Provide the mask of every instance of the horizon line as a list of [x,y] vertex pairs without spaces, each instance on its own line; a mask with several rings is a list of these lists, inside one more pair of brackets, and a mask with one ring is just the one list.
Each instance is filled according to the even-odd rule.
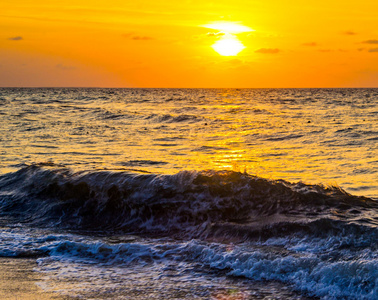
[[50,89],[68,88],[75,89],[73,88],[80,89],[91,89],[89,88],[98,89],[377,89],[378,86],[372,87],[374,86],[369,86],[363,87],[365,86],[355,87],[115,87],[103,86],[105,87],[97,86],[0,86],[0,88],[11,89],[21,88],[30,89],[37,88],[43,89],[43,88],[47,89],[52,88]]

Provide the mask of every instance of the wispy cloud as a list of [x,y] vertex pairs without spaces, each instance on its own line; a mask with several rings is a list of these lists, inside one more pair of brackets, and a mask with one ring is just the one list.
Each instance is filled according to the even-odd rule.
[[301,45],[306,46],[307,46],[314,47],[319,45],[315,42],[307,42],[309,43],[304,43]]
[[245,62],[239,59],[232,59],[227,62],[233,65],[239,65],[244,63]]
[[372,48],[367,51],[369,52],[378,52],[378,48]]
[[204,27],[207,28],[212,29],[231,34],[237,34],[242,33],[255,31],[255,30],[247,26],[243,25],[239,22],[219,21],[218,22],[214,22],[209,24],[204,25],[200,25],[200,27]]
[[126,33],[128,34],[123,34],[123,37],[129,39],[137,41],[143,41],[152,40],[155,38],[148,36],[135,35],[134,33]]
[[351,35],[349,36],[353,35],[357,35],[357,33],[356,32],[351,30],[349,30],[341,32],[341,34],[347,35]]
[[134,36],[130,39],[135,40],[151,40],[154,38],[147,36]]
[[369,44],[378,44],[378,40],[374,39],[370,39],[370,40],[363,41],[362,43]]
[[215,32],[210,32],[206,34],[208,37],[213,37],[222,36],[226,34],[223,32],[213,33]]
[[56,67],[57,68],[61,70],[67,71],[68,70],[74,70],[77,68],[73,66],[68,66],[61,64],[57,64]]
[[275,48],[262,48],[257,50],[256,49],[255,53],[270,54],[275,54],[281,51],[279,50],[281,49]]
[[23,40],[23,37],[19,36],[14,36],[16,37],[11,37],[7,39],[13,41],[18,41]]

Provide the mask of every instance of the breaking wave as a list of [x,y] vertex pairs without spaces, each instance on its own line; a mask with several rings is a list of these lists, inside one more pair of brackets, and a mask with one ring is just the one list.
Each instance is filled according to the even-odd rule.
[[350,195],[340,188],[264,179],[244,173],[225,171],[185,171],[172,175],[162,175],[101,171],[75,173],[71,170],[56,165],[41,164],[26,166],[13,173],[4,174],[0,178],[0,220],[2,228],[0,250],[0,257],[37,257],[39,271],[66,276],[84,276],[83,268],[95,264],[99,266],[129,266],[136,269],[138,265],[160,268],[157,273],[164,272],[166,265],[195,264],[221,274],[259,281],[275,281],[287,285],[306,296],[328,299],[375,299],[378,292],[377,254],[378,246],[377,214],[378,204],[372,199]]
[[375,215],[378,207],[377,202],[369,198],[350,195],[338,187],[326,187],[318,185],[295,184],[280,180],[268,180],[247,174],[229,171],[185,171],[172,175],[161,175],[103,171],[75,173],[68,169],[36,165],[32,165],[0,177],[0,216],[9,221],[26,223],[39,226],[57,226],[61,228],[101,231],[106,230],[143,234],[178,235],[196,237],[253,239],[291,232],[310,232],[314,234],[327,234],[327,232],[345,230],[354,232],[359,230],[366,231],[376,227],[378,219]]

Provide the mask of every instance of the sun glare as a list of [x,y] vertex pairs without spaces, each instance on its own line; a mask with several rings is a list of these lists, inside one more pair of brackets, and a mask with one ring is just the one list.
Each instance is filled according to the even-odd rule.
[[201,25],[201,27],[212,29],[219,32],[211,35],[218,37],[218,40],[211,47],[218,53],[223,56],[235,56],[245,48],[246,48],[242,43],[237,37],[236,35],[242,33],[254,31],[253,29],[244,25],[240,24],[240,22],[229,22],[225,21],[221,22],[213,22],[205,25]]
[[238,22],[228,22],[222,21],[224,22],[215,22],[208,24],[200,26],[203,27],[216,30],[217,30],[224,33],[236,34],[240,33],[249,32],[255,31],[251,28],[241,24]]
[[218,53],[223,56],[235,56],[245,48],[245,47],[236,37],[232,36],[227,36],[229,37],[223,37],[211,46]]

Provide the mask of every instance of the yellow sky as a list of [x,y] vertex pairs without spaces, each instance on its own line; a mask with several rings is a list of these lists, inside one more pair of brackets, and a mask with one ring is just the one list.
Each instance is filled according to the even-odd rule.
[[[0,0],[0,86],[56,86],[143,87],[241,87],[253,88],[266,87],[378,87],[378,2],[374,0],[353,1],[311,0],[270,0],[164,1],[140,0],[136,1],[62,0],[6,1]],[[222,56],[212,47],[225,33],[208,25],[218,22],[241,25],[254,30],[237,33],[227,33],[239,41],[245,48],[235,56]]]

